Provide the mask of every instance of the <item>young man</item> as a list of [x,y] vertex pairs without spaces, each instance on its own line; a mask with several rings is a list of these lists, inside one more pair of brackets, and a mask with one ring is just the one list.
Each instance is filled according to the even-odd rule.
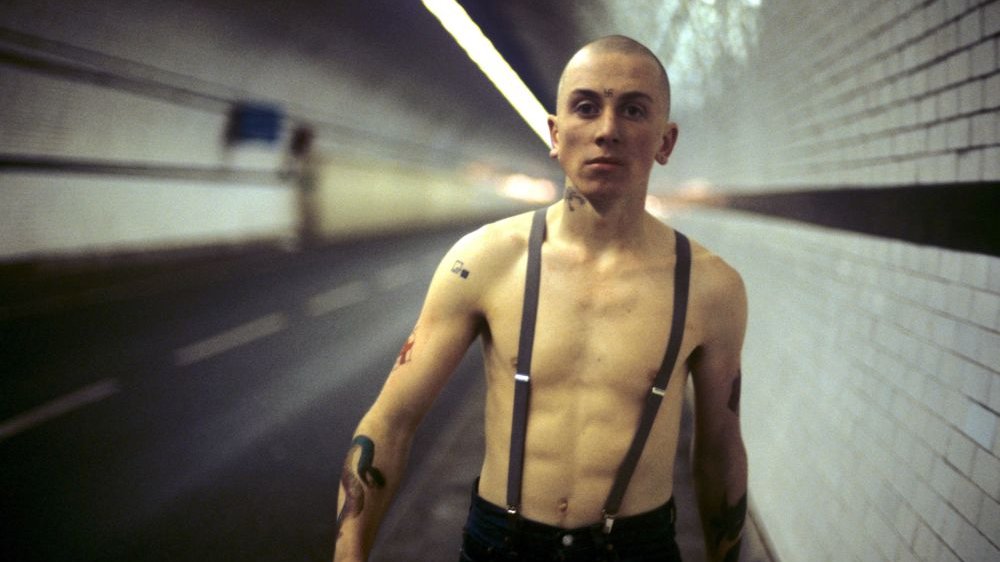
[[[695,387],[694,467],[698,500],[710,560],[737,560],[746,506],[746,456],[739,429],[740,355],[746,321],[745,291],[739,275],[722,260],[644,212],[644,206],[652,163],[666,164],[679,134],[669,116],[670,94],[667,74],[654,54],[631,39],[615,35],[588,44],[571,58],[560,79],[556,115],[549,117],[552,152],[568,178],[564,199],[547,209],[492,223],[464,237],[449,251],[432,280],[420,317],[373,407],[360,422],[343,471],[335,561],[366,560],[379,523],[399,485],[414,430],[470,344],[482,337],[487,383],[485,456],[465,533],[461,560],[677,560],[672,490],[683,391],[689,372]],[[536,292],[525,272],[533,267],[541,273]]]

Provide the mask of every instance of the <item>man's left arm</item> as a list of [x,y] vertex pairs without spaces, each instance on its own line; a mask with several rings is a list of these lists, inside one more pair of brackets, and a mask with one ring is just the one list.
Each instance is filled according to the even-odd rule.
[[747,458],[740,430],[741,353],[747,318],[747,303],[744,285],[738,273],[714,255],[704,266],[704,274],[699,276],[704,282],[699,299],[699,312],[707,323],[704,339],[692,355],[690,364],[695,393],[695,426],[692,447],[692,461],[696,491],[703,528],[708,560],[734,562],[738,560],[747,506]]

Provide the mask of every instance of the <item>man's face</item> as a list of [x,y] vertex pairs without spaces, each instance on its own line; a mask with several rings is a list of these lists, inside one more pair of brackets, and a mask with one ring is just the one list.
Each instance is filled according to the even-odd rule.
[[557,114],[549,118],[553,157],[557,158],[570,181],[587,198],[600,198],[630,193],[645,195],[653,162],[666,163],[677,137],[677,126],[668,121],[667,110],[668,101],[661,72],[654,61],[642,55],[613,52],[594,52],[585,50],[575,55],[564,72],[557,104]]

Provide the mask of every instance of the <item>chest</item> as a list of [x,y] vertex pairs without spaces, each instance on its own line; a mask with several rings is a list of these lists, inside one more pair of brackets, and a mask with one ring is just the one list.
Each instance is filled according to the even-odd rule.
[[[655,260],[649,263],[627,261],[603,265],[551,258],[543,260],[532,362],[533,383],[539,387],[567,387],[629,393],[646,391],[662,362],[673,314],[674,272],[673,259]],[[507,370],[516,364],[524,286],[523,274],[507,280],[506,287],[488,308],[487,315],[491,328],[490,355]]]

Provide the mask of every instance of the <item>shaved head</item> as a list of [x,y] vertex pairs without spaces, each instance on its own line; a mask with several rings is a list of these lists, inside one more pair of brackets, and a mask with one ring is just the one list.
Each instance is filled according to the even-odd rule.
[[669,116],[670,104],[670,89],[669,78],[666,70],[656,55],[644,45],[635,40],[623,35],[610,35],[595,40],[585,45],[577,51],[564,68],[559,81],[557,95],[557,100],[563,98],[563,87],[566,73],[577,57],[584,53],[597,54],[615,54],[636,55],[644,57],[654,62],[662,79],[661,84],[666,104],[666,115]]

